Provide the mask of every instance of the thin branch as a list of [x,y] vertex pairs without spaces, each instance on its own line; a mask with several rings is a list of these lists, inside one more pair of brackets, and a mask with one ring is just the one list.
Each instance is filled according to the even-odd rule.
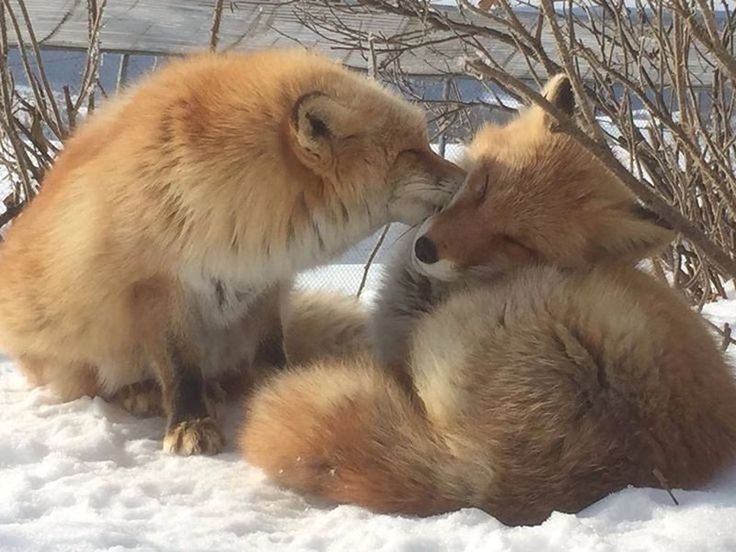
[[219,40],[219,34],[221,22],[224,3],[224,0],[217,0],[214,8],[211,28],[210,33],[210,40],[209,42],[211,51],[216,51]]

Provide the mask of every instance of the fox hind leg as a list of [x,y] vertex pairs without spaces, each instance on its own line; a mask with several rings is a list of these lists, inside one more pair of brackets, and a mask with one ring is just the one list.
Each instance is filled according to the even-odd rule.
[[162,399],[161,388],[158,382],[152,379],[149,379],[127,385],[118,390],[108,401],[122,408],[135,416],[145,417],[162,416],[164,411]]
[[83,362],[73,363],[64,362],[53,358],[46,358],[23,355],[18,358],[18,367],[32,386],[46,385],[63,401],[70,401],[85,396],[93,397],[100,394],[96,367]]

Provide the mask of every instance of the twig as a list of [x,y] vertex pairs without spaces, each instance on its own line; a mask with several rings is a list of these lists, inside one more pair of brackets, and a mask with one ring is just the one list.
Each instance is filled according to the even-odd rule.
[[210,51],[216,51],[219,40],[219,35],[220,27],[221,23],[224,0],[217,0],[213,13],[212,24],[210,34]]
[[362,276],[356,296],[360,298],[367,281],[367,277],[375,257],[380,249],[391,226],[391,224],[387,224],[384,228],[365,265]]
[[666,490],[675,505],[679,506],[679,502],[674,495],[666,479],[662,473],[658,468],[653,468],[652,472],[659,482],[662,488]]
[[735,343],[733,339],[731,339],[731,335],[732,331],[730,323],[724,323],[723,334],[723,338],[721,346],[721,350],[725,352],[731,343]]
[[116,90],[119,91],[124,87],[127,81],[127,77],[129,64],[129,60],[130,56],[127,52],[121,55],[118,72],[116,86]]
[[6,205],[6,209],[4,213],[0,214],[0,228],[4,228],[7,224],[20,214],[24,207],[27,202],[22,203],[18,202],[9,206]]

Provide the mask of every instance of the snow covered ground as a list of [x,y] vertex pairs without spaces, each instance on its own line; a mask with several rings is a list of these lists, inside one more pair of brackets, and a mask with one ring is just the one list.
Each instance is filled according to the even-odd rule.
[[[272,485],[259,471],[240,460],[232,442],[241,412],[235,406],[225,413],[225,431],[230,440],[226,453],[210,458],[178,458],[160,452],[164,423],[158,419],[136,419],[100,400],[87,398],[60,405],[43,389],[30,389],[7,360],[0,364],[0,551],[164,551],[325,550],[344,551],[537,551],[592,552],[656,550],[667,551],[736,551],[736,466],[708,488],[691,492],[675,491],[681,506],[674,506],[664,491],[652,489],[628,489],[606,498],[577,515],[554,514],[539,527],[507,528],[481,511],[469,509],[425,519],[371,514],[361,508],[317,503]],[[706,312],[718,322],[736,322],[736,299],[708,306]],[[345,267],[334,267],[305,276],[307,284],[335,282],[335,270],[345,275]],[[373,287],[379,270],[371,275]]]

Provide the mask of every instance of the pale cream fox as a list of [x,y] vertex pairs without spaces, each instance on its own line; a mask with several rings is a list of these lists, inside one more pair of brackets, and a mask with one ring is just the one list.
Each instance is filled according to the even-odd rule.
[[280,307],[295,272],[323,263],[391,220],[415,222],[433,212],[459,186],[465,173],[431,151],[423,112],[368,79],[318,55],[296,50],[244,54],[199,55],[172,62],[101,108],[70,139],[44,182],[40,193],[12,226],[0,251],[0,349],[14,358],[34,383],[47,385],[66,400],[85,394],[116,395],[124,386],[154,377],[161,385],[168,425],[164,449],[184,454],[219,451],[224,440],[204,401],[203,378],[260,361],[284,365]]
[[[672,235],[609,173],[570,138],[554,131],[552,121],[540,107],[532,107],[506,126],[483,128],[469,146],[470,173],[463,188],[444,211],[429,218],[417,232],[410,252],[392,268],[375,319],[379,353],[320,362],[273,378],[250,399],[240,441],[245,458],[283,485],[341,503],[355,503],[380,512],[428,515],[464,507],[480,507],[507,524],[541,523],[553,511],[576,512],[604,496],[628,485],[685,488],[703,485],[736,459],[736,387],[733,376],[700,317],[673,291],[634,266],[669,241]],[[575,104],[568,79],[558,75],[543,91],[548,100],[570,114]],[[406,370],[411,387],[399,383],[392,370]]]

